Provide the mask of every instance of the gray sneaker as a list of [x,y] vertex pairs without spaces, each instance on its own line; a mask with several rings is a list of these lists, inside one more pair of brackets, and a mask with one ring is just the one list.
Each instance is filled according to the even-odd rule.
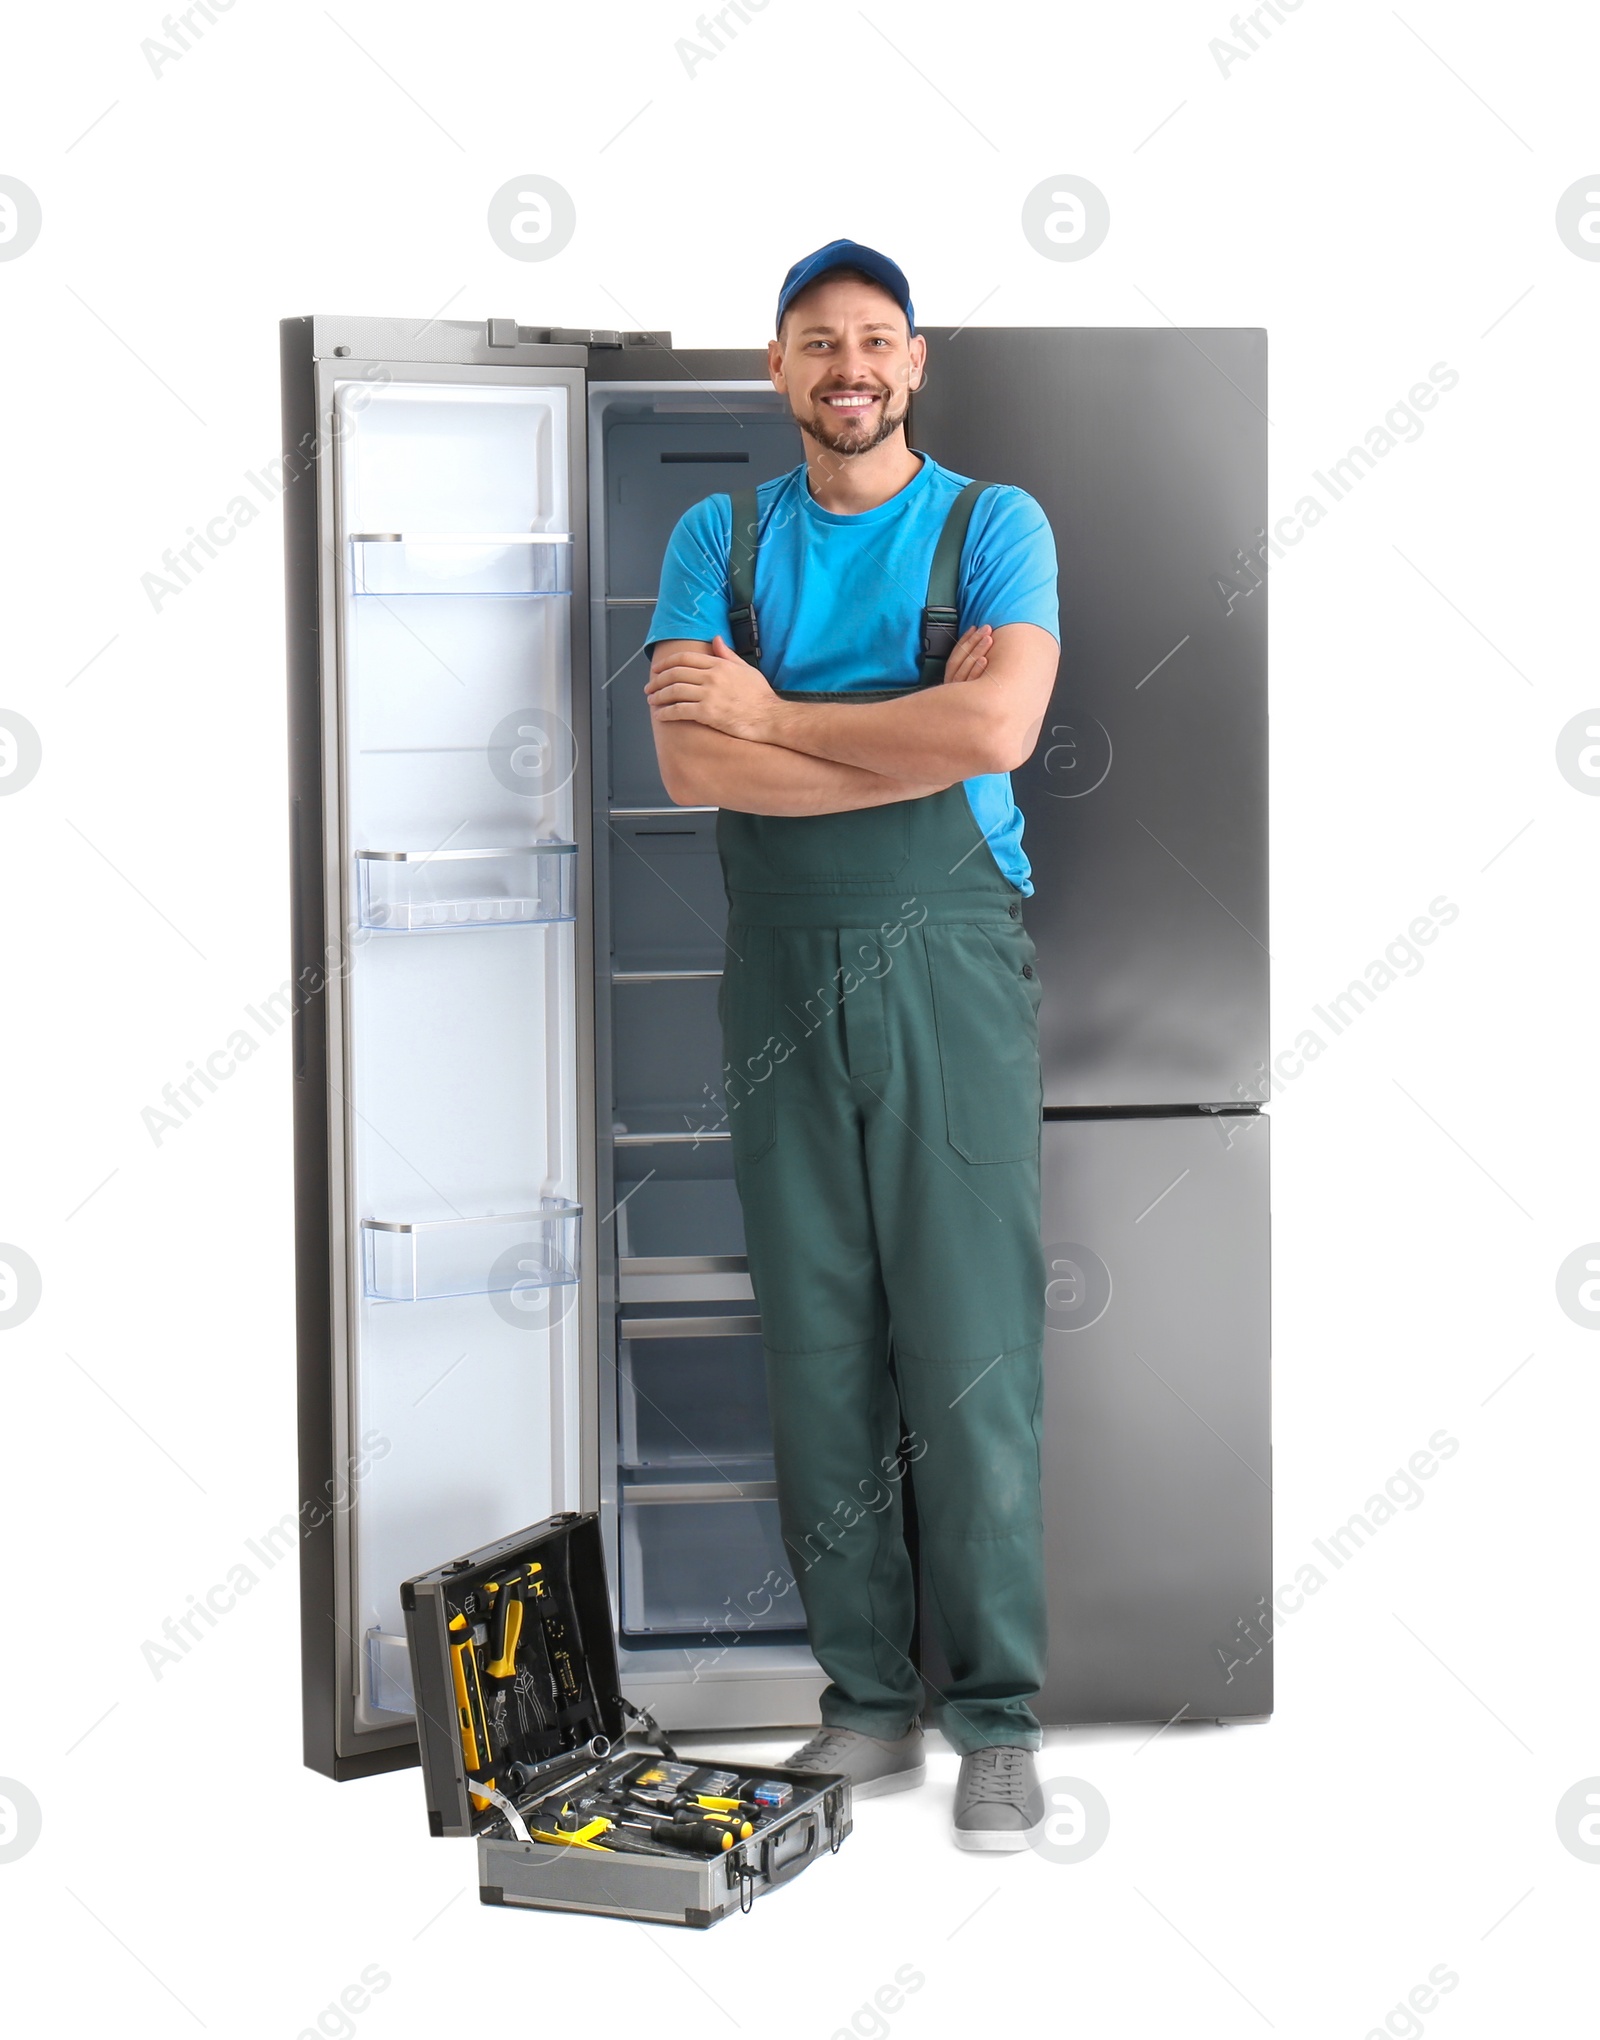
[[1025,1747],[1004,1745],[984,1747],[962,1758],[953,1811],[953,1835],[958,1847],[968,1850],[1017,1851],[1026,1847],[1045,1825],[1046,1810],[1031,1751]]
[[916,1725],[903,1737],[888,1742],[852,1730],[826,1725],[783,1761],[783,1769],[845,1775],[850,1781],[854,1800],[921,1786],[926,1776],[922,1730]]

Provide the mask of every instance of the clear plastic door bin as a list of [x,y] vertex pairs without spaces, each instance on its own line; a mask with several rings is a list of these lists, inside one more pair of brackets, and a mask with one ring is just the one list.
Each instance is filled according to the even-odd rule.
[[504,1215],[417,1221],[366,1220],[362,1223],[366,1295],[375,1301],[408,1303],[455,1296],[517,1293],[528,1296],[529,1308],[540,1308],[536,1293],[577,1283],[581,1206],[558,1198],[544,1198],[537,1208]]
[[513,849],[453,850],[402,852],[366,850],[357,853],[358,922],[363,929],[415,933],[571,921],[575,911],[576,845],[554,841]]

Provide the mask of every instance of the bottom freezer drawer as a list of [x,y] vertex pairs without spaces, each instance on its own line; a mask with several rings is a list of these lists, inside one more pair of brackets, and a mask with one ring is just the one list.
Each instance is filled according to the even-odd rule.
[[620,1516],[622,1563],[621,1623],[625,1635],[693,1635],[752,1630],[766,1632],[803,1629],[804,1616],[781,1536],[777,1502],[772,1499],[630,1503],[624,1493]]

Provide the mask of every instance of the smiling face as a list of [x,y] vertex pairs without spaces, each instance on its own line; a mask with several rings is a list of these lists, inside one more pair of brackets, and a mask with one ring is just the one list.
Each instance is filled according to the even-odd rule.
[[835,454],[850,457],[870,451],[902,428],[912,391],[921,381],[926,352],[925,339],[908,334],[906,316],[886,290],[857,273],[840,272],[824,277],[794,299],[786,313],[779,338],[769,343],[769,372],[775,387],[788,397],[792,413],[802,432]]

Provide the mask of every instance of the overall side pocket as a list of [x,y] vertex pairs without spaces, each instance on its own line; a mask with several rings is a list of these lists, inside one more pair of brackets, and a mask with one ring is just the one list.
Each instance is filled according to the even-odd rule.
[[1032,940],[1020,926],[990,930],[986,925],[928,923],[923,930],[930,969],[949,1144],[967,1161],[982,1164],[1032,1160],[1038,1153],[1042,1120],[1042,1082],[1038,1050],[1037,1016],[1040,994]]

